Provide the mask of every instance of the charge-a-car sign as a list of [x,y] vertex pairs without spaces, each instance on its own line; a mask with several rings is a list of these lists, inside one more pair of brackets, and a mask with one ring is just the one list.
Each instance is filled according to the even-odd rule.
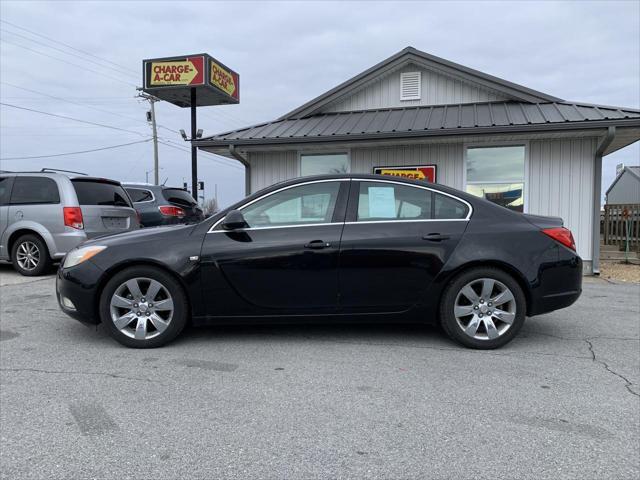
[[436,165],[421,165],[417,166],[398,166],[378,167],[374,167],[373,172],[375,174],[394,176],[419,180],[425,180],[432,183],[436,183]]
[[230,96],[236,99],[239,99],[239,76],[234,72],[224,67],[211,58],[210,61],[210,83],[214,86],[222,90]]
[[203,85],[205,74],[204,59],[203,55],[176,60],[168,61],[152,61],[147,63],[147,73],[146,71],[147,86],[151,87],[174,86],[180,86]]

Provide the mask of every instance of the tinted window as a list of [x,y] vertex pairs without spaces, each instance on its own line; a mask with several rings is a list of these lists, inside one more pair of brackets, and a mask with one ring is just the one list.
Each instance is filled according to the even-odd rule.
[[8,204],[9,200],[11,181],[10,177],[0,177],[0,205],[4,205]]
[[153,196],[150,190],[141,189],[127,188],[126,190],[129,195],[131,199],[134,203],[142,202],[151,201],[153,200]]
[[321,182],[290,188],[273,194],[250,205],[242,210],[243,215],[250,227],[262,226],[293,225],[323,223],[331,223],[333,213],[339,190],[340,182]]
[[53,179],[44,177],[29,177],[17,176],[14,181],[11,197],[11,203],[16,204],[51,204],[60,202],[58,187],[56,183]]
[[78,199],[79,205],[97,205],[112,206],[131,207],[128,197],[123,188],[119,185],[105,182],[81,180],[72,180]]
[[425,189],[388,183],[376,182],[361,182],[360,186],[357,221],[391,220],[419,220],[432,218],[432,192]]
[[468,211],[468,207],[463,203],[450,197],[440,194],[435,194],[435,206],[434,219],[462,219],[466,218]]
[[190,193],[184,190],[180,189],[163,189],[163,195],[167,201],[180,205],[190,207],[196,204],[195,200],[193,198]]

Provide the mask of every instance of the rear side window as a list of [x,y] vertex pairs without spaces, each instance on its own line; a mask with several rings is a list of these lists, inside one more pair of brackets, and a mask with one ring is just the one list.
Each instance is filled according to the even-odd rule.
[[194,206],[196,203],[192,196],[187,191],[179,189],[163,189],[163,195],[167,201],[175,204],[183,206],[190,207]]
[[375,182],[361,182],[360,186],[357,221],[394,220],[420,220],[432,218],[432,192],[425,189],[389,183]]
[[95,205],[108,206],[131,207],[131,204],[127,195],[123,188],[119,185],[105,182],[82,180],[72,180],[78,199],[79,205]]
[[0,177],[0,205],[8,205],[9,201],[11,182],[11,178],[7,177]]
[[130,197],[133,202],[136,203],[152,201],[154,197],[150,190],[142,189],[127,188],[126,190]]
[[435,194],[435,200],[434,204],[435,208],[434,217],[436,219],[465,219],[468,212],[468,206],[461,202],[445,195]]
[[60,198],[57,184],[53,179],[44,177],[35,177],[17,176],[14,181],[10,203],[15,204],[55,204],[60,203]]

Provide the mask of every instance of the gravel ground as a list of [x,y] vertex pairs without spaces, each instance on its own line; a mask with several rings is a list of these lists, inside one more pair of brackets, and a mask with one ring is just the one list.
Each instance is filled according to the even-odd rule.
[[611,280],[636,283],[640,283],[640,265],[628,264],[617,262],[601,262],[600,268],[601,272],[600,271],[601,277]]
[[23,280],[4,270],[0,296],[0,479],[213,479],[413,478],[472,479],[631,479],[640,477],[640,292],[638,286],[587,278],[583,297],[571,308],[528,320],[518,338],[502,350],[488,352],[466,350],[451,343],[437,329],[396,325],[261,327],[191,329],[169,347],[153,350],[128,350],[111,340],[102,328],[89,329],[62,314],[56,306],[53,278]]

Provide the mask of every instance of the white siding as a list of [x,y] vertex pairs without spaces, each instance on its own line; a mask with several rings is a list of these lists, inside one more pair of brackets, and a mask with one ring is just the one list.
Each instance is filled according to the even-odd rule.
[[279,182],[297,177],[299,174],[297,155],[297,151],[283,151],[279,152],[250,152],[247,158],[251,166],[251,194],[261,189]]
[[[412,106],[467,103],[508,100],[504,95],[479,86],[412,65],[407,66],[377,80],[358,91],[341,98],[323,108],[321,112],[338,112],[343,111]],[[421,71],[421,100],[400,101],[400,73],[413,72]]]
[[573,231],[579,255],[589,263],[592,259],[593,184],[595,157],[597,142],[595,138],[580,138],[578,139],[534,140],[530,141],[528,181],[528,213],[562,217],[566,227]]
[[613,187],[607,195],[607,204],[640,204],[640,180],[627,170],[625,170]]

